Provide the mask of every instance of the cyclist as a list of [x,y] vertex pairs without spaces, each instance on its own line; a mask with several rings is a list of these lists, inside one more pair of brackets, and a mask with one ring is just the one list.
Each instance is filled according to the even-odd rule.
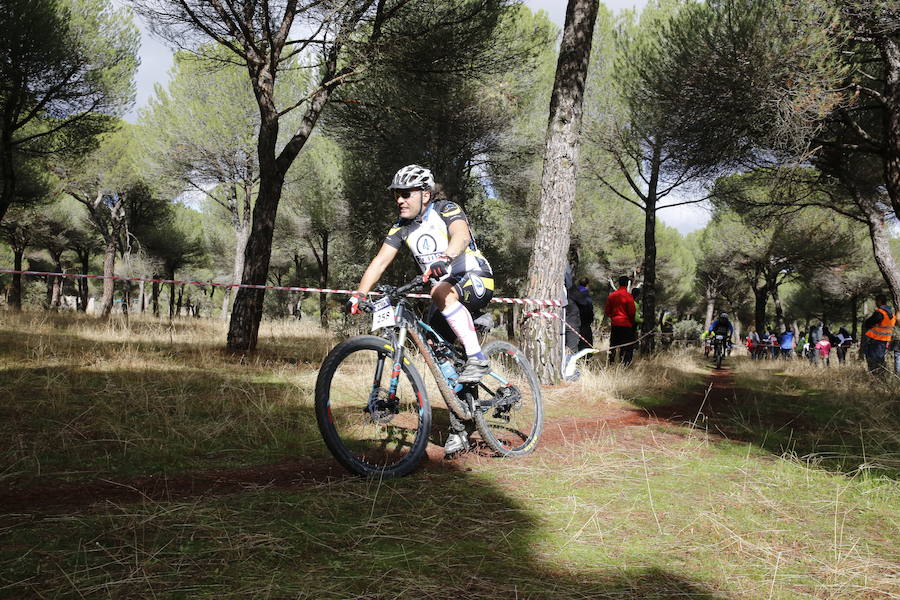
[[[413,163],[398,170],[387,189],[392,190],[399,212],[399,219],[389,231],[379,251],[369,264],[349,302],[349,310],[353,315],[359,313],[359,302],[375,285],[396,256],[401,245],[405,242],[423,273],[423,280],[432,282],[431,298],[433,303],[425,320],[449,342],[459,338],[468,357],[465,367],[458,377],[458,383],[476,383],[491,370],[474,328],[472,312],[477,313],[488,304],[493,295],[494,283],[491,267],[476,246],[467,218],[459,205],[451,201],[435,198],[435,183],[432,171]],[[445,451],[449,454],[465,447],[467,443],[464,433],[453,433],[447,440]]]
[[727,313],[721,313],[718,319],[712,322],[707,333],[708,339],[712,339],[716,335],[723,335],[723,353],[730,343],[734,332],[734,327],[730,321]]

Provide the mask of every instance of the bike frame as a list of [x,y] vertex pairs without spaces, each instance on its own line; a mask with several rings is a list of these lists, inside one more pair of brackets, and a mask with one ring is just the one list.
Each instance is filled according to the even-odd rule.
[[[390,400],[395,400],[405,353],[405,344],[408,337],[418,349],[430,371],[446,404],[456,417],[465,420],[472,419],[472,409],[456,395],[438,366],[434,350],[424,340],[423,332],[433,334],[440,343],[451,351],[459,359],[463,359],[459,350],[442,338],[442,336],[407,307],[405,297],[399,299],[395,307],[396,326],[387,328],[391,331],[388,335],[392,346],[392,369],[388,392]],[[377,363],[373,386],[373,394],[377,394],[383,372],[384,362],[382,358]],[[508,385],[508,381],[492,370],[487,376],[491,376],[503,385]],[[489,389],[479,383],[482,388],[491,393]]]

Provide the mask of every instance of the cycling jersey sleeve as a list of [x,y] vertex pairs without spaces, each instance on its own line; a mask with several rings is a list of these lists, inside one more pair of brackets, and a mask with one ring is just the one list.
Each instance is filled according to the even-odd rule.
[[404,227],[400,225],[393,225],[389,231],[384,241],[384,243],[391,247],[398,249],[400,248],[404,240],[403,231],[404,231]]

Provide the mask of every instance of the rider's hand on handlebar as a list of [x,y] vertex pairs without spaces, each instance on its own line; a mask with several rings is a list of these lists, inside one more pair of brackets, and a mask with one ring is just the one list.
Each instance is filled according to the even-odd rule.
[[368,294],[356,291],[351,294],[350,298],[346,304],[346,313],[353,315],[359,314],[363,311],[359,302],[365,300]]
[[423,276],[423,282],[427,282],[431,278],[439,279],[444,276],[450,273],[450,267],[452,260],[448,255],[440,255],[436,261],[431,263]]

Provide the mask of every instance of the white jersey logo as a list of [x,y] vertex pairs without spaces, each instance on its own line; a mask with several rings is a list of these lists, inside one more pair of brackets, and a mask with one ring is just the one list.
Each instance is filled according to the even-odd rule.
[[484,296],[486,289],[484,284],[480,277],[472,275],[470,278],[473,286],[473,290],[476,296],[480,298]]
[[418,239],[416,242],[416,254],[430,254],[434,253],[437,247],[435,240],[431,235],[423,234]]

